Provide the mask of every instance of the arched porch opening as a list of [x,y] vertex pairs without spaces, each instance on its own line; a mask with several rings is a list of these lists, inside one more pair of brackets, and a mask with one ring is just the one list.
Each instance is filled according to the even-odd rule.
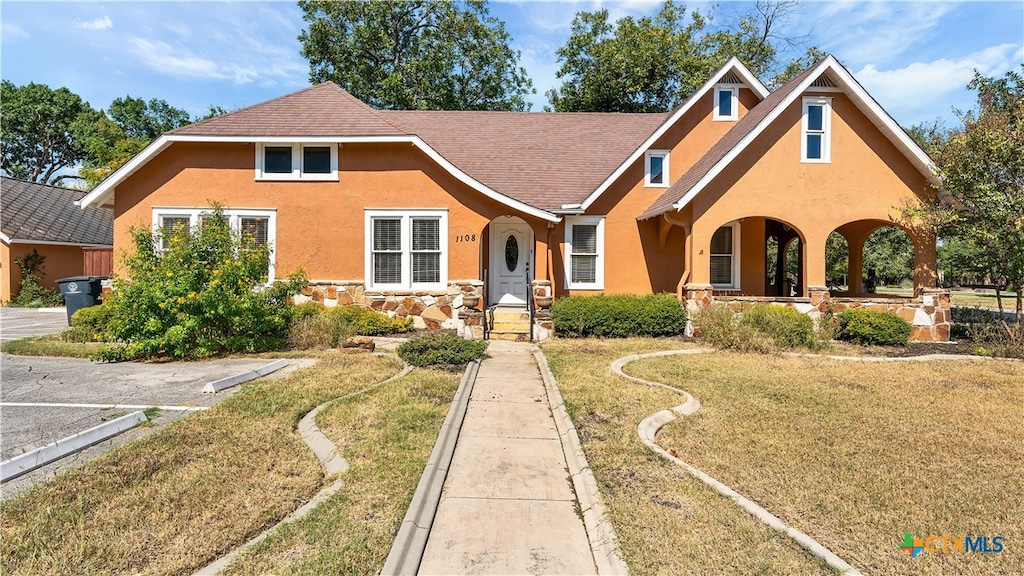
[[[855,297],[877,294],[908,296],[919,294],[922,288],[935,288],[935,250],[934,239],[904,228],[892,222],[880,220],[862,220],[848,223],[835,229],[830,236],[826,251],[826,266],[830,273],[843,267],[844,259],[847,278],[847,284],[829,284],[834,295]],[[841,250],[841,242],[836,236],[845,241],[845,250]]]
[[805,255],[805,247],[799,231],[787,223],[772,219],[765,218],[764,248],[765,254],[765,285],[764,296],[783,297],[796,297],[803,296],[806,288],[804,259]]

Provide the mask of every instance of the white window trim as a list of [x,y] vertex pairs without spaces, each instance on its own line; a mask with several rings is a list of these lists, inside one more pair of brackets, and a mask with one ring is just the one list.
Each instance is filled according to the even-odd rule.
[[[714,92],[714,104],[713,121],[738,121],[738,101],[739,85],[722,84],[716,86]],[[731,115],[726,115],[720,114],[720,92],[731,92]]]
[[[805,97],[802,101],[801,144],[801,163],[831,163],[831,131],[832,97]],[[823,107],[822,114],[823,118],[822,129],[819,133],[822,135],[822,158],[807,158],[807,137],[810,132],[808,128],[808,108],[813,105],[819,105]]]
[[[644,172],[644,186],[655,188],[666,188],[670,186],[669,156],[670,150],[649,150],[645,153]],[[650,179],[651,177],[651,157],[663,157],[663,174],[662,183],[652,183]]]
[[[266,142],[268,143],[257,143],[255,147],[255,180],[260,181],[339,181],[338,170],[338,144],[327,142],[290,143],[286,142],[282,143]],[[331,171],[327,173],[317,173],[309,174],[302,171],[303,151],[304,147],[326,147],[330,147],[331,163]],[[288,173],[264,173],[264,149],[268,147],[279,147],[290,146],[292,150],[292,171]]]
[[[740,240],[741,224],[737,221],[732,221],[721,226],[715,229],[715,233],[719,228],[728,227],[732,228],[732,262],[732,283],[728,284],[720,284],[712,283],[713,288],[724,290],[741,290],[740,275],[741,268],[740,264],[741,250],[740,252],[741,244]],[[710,261],[711,257],[717,255],[710,252],[710,241],[708,251],[709,255],[708,262],[710,276]],[[720,256],[726,254],[716,254]]]
[[[408,291],[421,290],[446,290],[448,283],[448,209],[364,209],[364,283],[367,289],[378,290]],[[402,282],[398,284],[373,283],[373,222],[375,218],[401,219],[402,263]],[[411,221],[415,217],[439,218],[440,281],[436,283],[414,283],[410,280],[412,276]]]
[[[565,216],[565,255],[563,259],[565,268],[565,283],[566,289],[575,290],[604,290],[605,233],[605,216]],[[597,225],[597,252],[595,276],[595,283],[572,282],[572,247],[573,239],[572,235],[573,225]]]
[[[236,233],[241,233],[241,219],[247,217],[268,218],[268,229],[267,234],[269,253],[268,285],[274,281],[276,269],[275,261],[276,247],[276,209],[242,209],[224,209],[223,213],[227,218],[231,230]],[[190,220],[190,228],[195,229],[199,226],[201,215],[211,213],[210,208],[155,207],[152,210],[152,228],[154,232],[160,228],[162,216],[188,216]]]

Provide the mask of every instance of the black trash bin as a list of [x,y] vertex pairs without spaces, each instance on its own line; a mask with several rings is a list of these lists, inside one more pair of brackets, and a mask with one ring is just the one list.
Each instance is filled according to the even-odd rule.
[[61,293],[64,297],[67,313],[68,323],[70,327],[73,314],[80,309],[98,304],[102,293],[102,281],[107,277],[99,276],[76,276],[56,280]]

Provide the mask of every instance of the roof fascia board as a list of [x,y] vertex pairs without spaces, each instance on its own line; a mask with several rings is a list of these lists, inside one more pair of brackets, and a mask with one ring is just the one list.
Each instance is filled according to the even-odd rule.
[[[766,86],[750,72],[737,57],[733,57],[715,74],[702,86],[696,91],[653,133],[606,179],[582,202],[581,206],[583,210],[587,209],[635,162],[662,136],[680,119],[705,95],[731,70],[735,70],[747,86],[762,100],[770,93]],[[735,83],[729,86],[737,86]]]
[[[862,112],[868,112],[873,116],[877,127],[888,126],[889,138],[895,137],[906,145],[906,151],[896,143],[898,149],[913,156],[912,163],[916,164],[920,163],[919,168],[929,172],[928,176],[930,181],[936,182],[931,163],[927,156],[905,133],[836,60],[830,55],[795,89],[750,132],[734,147],[699,181],[678,201],[672,205],[670,209],[681,210],[707,185],[725,169],[735,158],[794,102],[809,90],[814,92],[810,85],[827,69],[836,74],[847,88],[846,93],[853,92],[856,97],[853,101],[862,100],[867,110],[858,105]],[[658,213],[650,214],[645,213],[641,218],[656,216]],[[881,121],[881,125],[876,122]]]
[[132,174],[153,157],[175,142],[233,142],[244,143],[289,142],[386,143],[409,143],[417,147],[458,180],[492,199],[523,213],[551,222],[558,222],[562,219],[554,214],[528,205],[498,192],[471,177],[442,156],[417,136],[407,135],[383,136],[317,136],[313,137],[295,136],[207,136],[185,135],[163,135],[113,174],[76,204],[82,208],[98,202],[101,206],[111,200],[116,185]]
[[84,243],[76,242],[54,241],[27,239],[16,238],[10,239],[3,237],[3,240],[9,244],[31,244],[44,245],[67,246],[94,247],[112,247],[112,244],[106,244]]
[[5,242],[3,243],[11,244],[11,239],[5,234],[1,232],[0,233],[0,241]]

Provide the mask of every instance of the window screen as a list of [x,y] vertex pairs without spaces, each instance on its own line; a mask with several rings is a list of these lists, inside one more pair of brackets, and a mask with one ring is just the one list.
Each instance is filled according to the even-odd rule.
[[246,217],[244,216],[240,218],[240,225],[242,236],[255,244],[260,246],[267,245],[269,240],[269,217]]
[[733,285],[733,227],[725,226],[718,229],[712,237],[710,252],[710,268],[711,284],[716,285]]
[[292,150],[291,146],[268,146],[264,148],[264,173],[292,173]]
[[330,147],[303,147],[303,173],[307,173],[326,174],[331,172],[331,151]]
[[[571,283],[597,283],[597,224],[580,224],[572,226]],[[652,165],[655,157],[651,157]]]
[[164,216],[160,218],[160,225],[162,229],[161,235],[160,246],[161,250],[168,248],[170,239],[177,236],[187,236],[190,232],[191,220],[190,216]]
[[387,219],[379,218],[373,220],[373,275],[374,283],[387,284],[400,284],[402,280],[402,253],[401,230],[401,219]]
[[440,221],[436,218],[412,218],[412,283],[435,283],[440,282]]

